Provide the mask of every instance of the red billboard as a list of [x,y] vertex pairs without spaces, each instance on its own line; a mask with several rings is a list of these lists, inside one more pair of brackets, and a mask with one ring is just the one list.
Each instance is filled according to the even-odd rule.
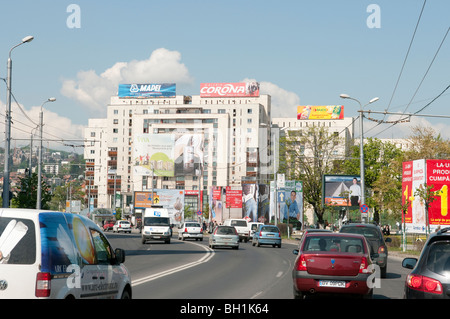
[[427,173],[426,182],[428,186],[432,185],[433,186],[432,190],[435,200],[431,202],[429,210],[429,221],[430,225],[450,225],[450,217],[448,213],[449,202],[448,191],[450,184],[450,160],[426,160]]
[[244,83],[200,83],[200,97],[259,97],[259,82],[246,82]]
[[234,190],[230,188],[232,187],[227,186],[226,189],[226,207],[229,208],[242,208],[242,190]]

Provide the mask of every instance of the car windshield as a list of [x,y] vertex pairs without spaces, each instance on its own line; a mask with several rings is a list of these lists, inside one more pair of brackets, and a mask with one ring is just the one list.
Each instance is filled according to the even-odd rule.
[[236,233],[234,227],[230,227],[224,226],[222,227],[218,227],[215,233],[221,235],[235,235]]
[[431,271],[438,274],[446,276],[450,276],[450,243],[447,241],[443,242],[437,242],[431,245],[426,263],[427,263],[427,268]]
[[170,221],[169,217],[145,217],[144,220],[144,226],[170,226]]
[[247,222],[244,220],[232,220],[231,222],[231,226],[246,227],[247,227]]
[[337,252],[363,253],[363,241],[359,238],[346,237],[324,236],[318,236],[310,236],[306,238],[303,248],[303,251],[310,252],[314,251]]
[[349,226],[345,227],[343,227],[340,232],[343,233],[351,233],[364,235],[367,239],[376,239],[376,240],[380,239],[380,232],[378,232],[375,228],[369,227]]

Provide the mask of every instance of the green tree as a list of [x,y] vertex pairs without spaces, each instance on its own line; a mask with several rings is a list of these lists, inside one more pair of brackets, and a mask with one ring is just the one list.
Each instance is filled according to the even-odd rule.
[[[18,193],[16,197],[12,201],[12,207],[21,208],[36,208],[37,198],[37,193],[38,177],[36,173],[33,173],[31,177],[27,176],[20,178],[20,183],[18,187]],[[41,209],[50,209],[49,203],[51,200],[52,196],[50,192],[50,188],[45,181],[41,181]]]
[[291,130],[286,132],[286,136],[280,138],[280,163],[279,172],[285,174],[287,180],[299,180],[303,181],[303,188],[304,202],[311,206],[319,224],[324,225],[324,218],[325,208],[322,202],[322,181],[323,175],[331,173],[337,160],[336,155],[346,151],[346,146],[343,140],[336,134],[329,132],[325,127],[309,127],[304,130]]

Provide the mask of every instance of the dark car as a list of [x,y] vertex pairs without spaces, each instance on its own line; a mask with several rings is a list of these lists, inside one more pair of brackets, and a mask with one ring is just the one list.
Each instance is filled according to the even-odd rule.
[[364,236],[367,240],[371,248],[371,254],[378,254],[378,258],[374,258],[374,262],[380,267],[381,278],[386,278],[387,268],[388,250],[386,242],[391,242],[391,239],[389,238],[384,239],[381,229],[377,225],[371,224],[354,224],[352,223],[341,226],[340,233],[349,233],[360,234]]
[[430,235],[423,248],[419,259],[415,258],[405,258],[402,263],[402,267],[414,270],[408,275],[405,283],[404,298],[409,299],[450,299],[450,227],[448,227]]
[[358,295],[365,298],[371,298],[373,294],[373,287],[370,282],[375,270],[372,264],[372,257],[370,253],[370,248],[368,243],[364,236],[357,234],[351,234],[319,232],[312,232],[304,235],[300,243],[299,249],[293,250],[293,253],[298,256],[295,262],[292,274],[293,278],[293,288],[294,298],[301,299],[309,295],[316,294],[346,294]]

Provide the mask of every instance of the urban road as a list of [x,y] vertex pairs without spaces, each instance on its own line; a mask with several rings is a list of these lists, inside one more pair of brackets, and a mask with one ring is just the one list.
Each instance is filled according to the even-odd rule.
[[[270,246],[253,247],[250,242],[240,244],[239,251],[228,248],[211,250],[208,246],[208,236],[205,234],[203,241],[188,240],[180,241],[174,233],[170,245],[155,241],[142,244],[140,234],[134,231],[130,234],[105,233],[115,249],[122,248],[126,250],[126,259],[125,263],[131,275],[133,290],[133,299],[213,299],[242,300],[275,299],[293,299],[291,274],[296,256],[291,251],[297,247],[296,240],[284,241],[281,248],[274,248]],[[379,288],[375,288],[373,299],[402,299],[405,280],[409,270],[402,267],[400,257],[390,256],[388,262],[387,277],[380,280]]]

